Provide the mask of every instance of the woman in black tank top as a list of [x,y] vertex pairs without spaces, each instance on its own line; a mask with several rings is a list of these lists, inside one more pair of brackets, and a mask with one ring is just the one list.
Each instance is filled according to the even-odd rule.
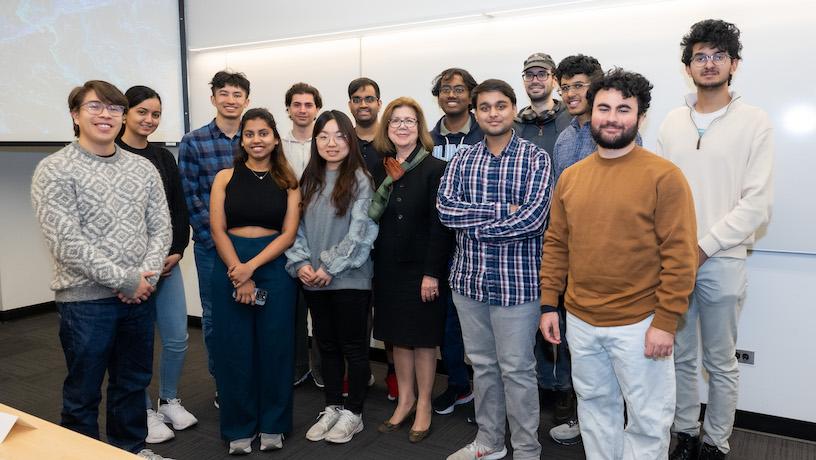
[[213,353],[216,381],[220,403],[220,421],[222,438],[230,443],[229,454],[250,453],[252,439],[260,435],[260,450],[281,449],[283,433],[292,430],[292,401],[295,283],[286,272],[284,251],[293,244],[298,227],[300,194],[295,176],[285,159],[274,119],[266,109],[250,109],[242,118],[239,130],[241,137],[233,168],[222,170],[216,175],[211,192],[210,211],[211,231],[218,255],[210,281],[212,289]]

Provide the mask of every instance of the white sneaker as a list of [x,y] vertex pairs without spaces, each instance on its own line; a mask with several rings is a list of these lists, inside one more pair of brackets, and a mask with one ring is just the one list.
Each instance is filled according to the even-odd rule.
[[370,377],[367,383],[368,387],[373,387],[376,381],[375,377],[372,372],[372,374],[370,374]]
[[306,434],[306,439],[313,441],[322,441],[338,420],[340,416],[340,406],[333,405],[331,406],[326,406],[325,410],[320,413],[316,422],[309,429]]
[[149,460],[173,460],[175,459],[159,456],[161,455],[155,454],[151,449],[142,449],[137,455],[138,457],[143,458]]
[[174,432],[167,426],[163,415],[155,412],[153,409],[147,409],[147,427],[148,433],[145,442],[151,444],[155,444],[167,441],[174,438]]
[[345,443],[351,440],[354,435],[362,431],[364,428],[361,415],[357,415],[345,409],[339,410],[339,418],[333,426],[325,436],[325,440],[332,443]]
[[260,450],[265,451],[278,450],[283,448],[283,434],[276,434],[260,433]]
[[243,438],[231,441],[230,440],[228,454],[230,455],[243,455],[251,453],[251,445],[256,436],[253,436],[249,438]]
[[158,408],[158,413],[164,416],[172,425],[175,430],[183,430],[197,423],[198,421],[196,417],[184,408],[179,398],[167,400],[167,404],[160,404]]
[[504,458],[507,454],[507,450],[505,446],[502,446],[502,449],[498,451],[491,449],[475,441],[474,442],[466,446],[447,457],[447,460],[496,460]]
[[579,424],[577,418],[552,428],[549,432],[552,439],[557,443],[568,446],[577,444],[581,442],[581,434]]

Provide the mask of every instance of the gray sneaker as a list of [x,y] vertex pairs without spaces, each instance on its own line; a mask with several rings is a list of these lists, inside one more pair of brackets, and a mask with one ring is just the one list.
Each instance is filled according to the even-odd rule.
[[549,434],[554,441],[559,444],[568,446],[577,444],[581,442],[581,435],[578,419],[568,420],[567,423],[556,426],[550,430]]
[[142,449],[137,455],[138,457],[149,460],[173,460],[175,459],[159,456],[161,455],[155,454],[151,449]]
[[339,410],[339,418],[333,426],[325,436],[325,440],[332,443],[345,443],[350,441],[354,435],[362,431],[364,427],[361,415],[357,415],[346,409]]
[[320,412],[317,421],[309,429],[306,434],[306,439],[313,441],[319,441],[324,440],[326,436],[339,419],[340,415],[340,406],[333,405],[331,406],[326,406],[324,411]]
[[474,442],[464,447],[447,457],[447,460],[498,460],[504,458],[507,454],[507,450],[505,446],[502,446],[501,450],[494,450],[475,441]]
[[249,438],[243,438],[231,441],[230,440],[228,454],[230,455],[243,455],[251,453],[251,444],[256,436],[253,436]]

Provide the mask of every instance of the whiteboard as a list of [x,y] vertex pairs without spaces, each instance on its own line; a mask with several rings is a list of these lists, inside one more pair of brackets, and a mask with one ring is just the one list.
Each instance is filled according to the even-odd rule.
[[[667,112],[684,103],[683,96],[694,90],[680,61],[680,40],[694,22],[707,18],[719,18],[735,23],[742,30],[743,60],[732,85],[746,103],[766,109],[774,123],[776,148],[774,205],[770,224],[759,231],[755,249],[816,254],[816,181],[811,178],[816,168],[816,91],[809,81],[816,72],[816,62],[810,58],[809,37],[816,20],[816,10],[803,0],[779,0],[769,9],[766,2],[729,0],[716,1],[688,0],[591,7],[592,3],[580,3],[573,8],[430,27],[416,27],[340,40],[327,40],[302,44],[191,53],[190,64],[192,100],[209,92],[201,85],[225,65],[246,72],[254,88],[262,86],[264,93],[260,101],[252,98],[251,106],[271,102],[280,124],[284,91],[295,81],[303,80],[316,85],[324,96],[324,108],[347,110],[346,84],[355,77],[366,76],[379,82],[384,103],[404,94],[419,100],[431,125],[442,115],[430,90],[430,81],[442,69],[454,66],[467,68],[478,81],[488,78],[503,78],[514,87],[521,106],[528,104],[520,76],[522,61],[532,52],[546,51],[557,61],[570,54],[583,53],[597,57],[606,70],[615,65],[644,74],[654,85],[652,105],[642,128],[645,147],[654,150],[659,127]],[[198,126],[211,119],[215,110],[207,103],[191,104],[191,113]]]
[[67,97],[72,89],[91,79],[106,80],[124,92],[132,85],[146,85],[156,90],[163,100],[163,115],[161,123],[151,141],[178,141],[183,133],[181,60],[178,2],[163,0],[84,0],[4,0],[0,9],[0,57],[5,75],[0,81],[0,142],[65,142],[73,139],[72,124],[67,105]]

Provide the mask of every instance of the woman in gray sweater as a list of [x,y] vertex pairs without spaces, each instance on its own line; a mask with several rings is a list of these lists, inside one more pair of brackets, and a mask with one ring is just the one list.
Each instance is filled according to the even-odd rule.
[[[379,228],[367,215],[373,191],[373,182],[365,166],[351,121],[340,110],[325,111],[317,118],[313,132],[310,159],[301,179],[302,201],[302,216],[295,243],[286,253],[288,260],[286,267],[291,276],[299,278],[303,284],[305,297],[311,311],[313,332],[322,356],[322,372],[325,384],[326,407],[305,437],[313,441],[326,440],[333,443],[345,443],[363,429],[362,410],[369,377],[369,332],[368,327],[371,292],[372,264],[369,254]],[[348,365],[349,390],[347,400],[343,398],[343,379],[346,361]]]

